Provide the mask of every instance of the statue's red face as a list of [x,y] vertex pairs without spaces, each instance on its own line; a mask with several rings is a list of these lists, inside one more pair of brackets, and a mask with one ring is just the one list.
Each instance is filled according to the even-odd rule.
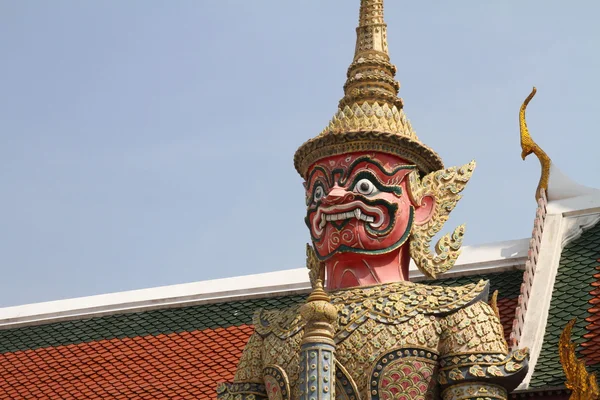
[[416,168],[398,157],[382,153],[354,153],[322,159],[312,166],[306,183],[307,209],[306,222],[309,228],[317,255],[322,260],[326,260],[336,254],[345,253],[353,253],[374,255],[387,253],[399,248],[406,242],[415,219],[415,208],[411,202],[407,192],[407,175]]

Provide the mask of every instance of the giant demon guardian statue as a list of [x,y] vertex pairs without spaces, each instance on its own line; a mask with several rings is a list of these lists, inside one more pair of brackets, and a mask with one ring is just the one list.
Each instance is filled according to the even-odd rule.
[[418,139],[404,113],[402,100],[397,97],[399,83],[394,79],[396,68],[390,62],[387,46],[386,26],[383,20],[383,0],[361,0],[360,15],[355,54],[337,113],[323,132],[300,147],[294,158],[296,168],[305,181],[307,210],[306,221],[313,244],[308,247],[308,267],[314,290],[305,305],[282,311],[259,311],[254,318],[255,330],[243,352],[233,383],[221,384],[217,391],[220,399],[431,399],[503,399],[520,382],[527,370],[527,350],[509,351],[496,308],[488,304],[488,283],[484,281],[459,287],[428,286],[407,281],[410,258],[426,276],[435,277],[451,268],[459,255],[464,229],[463,225],[442,238],[431,252],[431,240],[440,230],[455,206],[475,167],[474,161],[463,166],[445,169],[439,156]]

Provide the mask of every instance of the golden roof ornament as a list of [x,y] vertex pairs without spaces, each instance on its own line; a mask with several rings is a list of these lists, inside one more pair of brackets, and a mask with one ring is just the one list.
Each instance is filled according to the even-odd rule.
[[443,163],[437,153],[422,143],[416,135],[403,111],[403,102],[397,95],[401,85],[395,79],[396,67],[390,63],[387,40],[387,27],[383,18],[383,0],[361,0],[359,21],[359,25],[356,30],[357,37],[354,58],[348,70],[346,82],[344,86],[344,97],[340,100],[337,112],[327,127],[316,137],[305,142],[297,151],[294,157],[295,167],[302,177],[306,178],[307,171],[312,164],[322,158],[356,151],[376,151],[396,155],[415,164],[421,173],[426,174],[443,168]]
[[525,111],[528,105],[535,95],[537,90],[534,86],[532,90],[521,106],[519,115],[520,129],[520,140],[522,151],[521,156],[523,160],[529,155],[533,153],[539,159],[541,167],[541,176],[536,191],[535,197],[537,201],[541,196],[540,190],[542,189],[547,191],[548,187],[550,173],[551,159],[532,138],[527,127]]
[[572,391],[569,400],[600,400],[600,390],[597,378],[595,373],[590,373],[587,371],[585,361],[577,358],[576,350],[577,345],[571,341],[572,331],[577,319],[572,319],[565,327],[559,339],[559,354],[560,360],[566,379],[565,386]]
[[536,201],[539,203],[542,198],[546,201],[555,201],[560,200],[593,194],[598,194],[599,190],[584,186],[576,182],[560,171],[559,169],[549,156],[533,139],[529,132],[526,120],[526,110],[528,105],[535,95],[537,91],[534,86],[531,92],[524,101],[521,106],[519,114],[520,132],[521,156],[524,161],[530,154],[534,154],[540,162],[541,172],[535,194]]

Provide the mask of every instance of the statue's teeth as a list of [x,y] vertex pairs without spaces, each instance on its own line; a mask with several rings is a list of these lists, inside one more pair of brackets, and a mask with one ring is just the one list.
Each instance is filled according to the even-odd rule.
[[321,221],[319,225],[319,229],[323,229],[326,224],[327,220],[326,218],[321,218]]
[[319,227],[322,228],[325,226],[326,222],[333,221],[355,218],[367,222],[372,223],[375,219],[374,217],[363,214],[361,210],[357,208],[351,211],[334,214],[324,214],[321,219]]

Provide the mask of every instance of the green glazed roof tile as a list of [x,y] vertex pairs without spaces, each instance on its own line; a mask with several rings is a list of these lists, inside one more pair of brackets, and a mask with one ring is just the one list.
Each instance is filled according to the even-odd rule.
[[[563,386],[565,380],[558,354],[558,343],[560,335],[568,322],[573,318],[577,318],[577,322],[573,328],[572,337],[576,343],[581,344],[583,335],[588,331],[584,328],[588,323],[584,320],[590,316],[588,311],[592,297],[589,292],[593,289],[591,285],[596,279],[592,276],[597,272],[596,267],[600,258],[600,223],[588,229],[577,239],[567,245],[562,252],[550,307],[542,349],[530,383],[531,387]],[[588,367],[589,371],[600,371],[600,364]]]
[[[288,307],[303,302],[306,295],[291,295],[202,305],[177,308],[172,308],[125,314],[117,314],[99,317],[4,330],[0,330],[0,353],[54,346],[65,345],[107,339],[166,334],[177,332],[200,330],[251,324],[253,312],[260,308],[274,309]],[[482,280],[490,280],[491,291],[499,290],[499,298],[513,298],[518,296],[523,272],[515,270],[501,273],[434,280],[425,283],[433,285],[457,286]]]

